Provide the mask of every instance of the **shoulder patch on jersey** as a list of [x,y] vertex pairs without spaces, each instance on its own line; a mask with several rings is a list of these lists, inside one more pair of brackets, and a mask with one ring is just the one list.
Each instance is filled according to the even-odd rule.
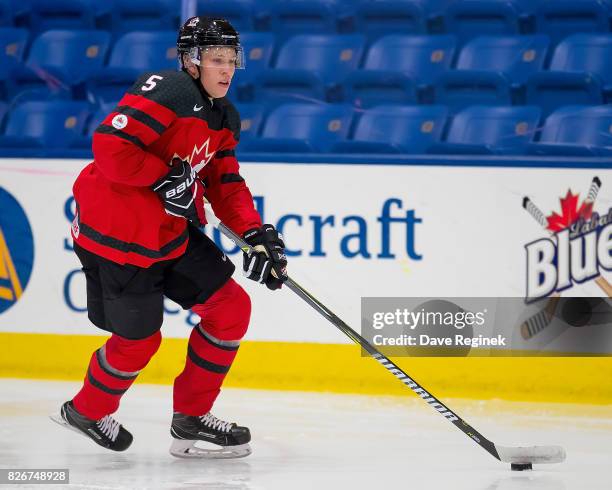
[[114,116],[111,123],[114,128],[120,130],[124,129],[128,124],[128,118],[126,115],[122,114],[117,114],[119,115]]

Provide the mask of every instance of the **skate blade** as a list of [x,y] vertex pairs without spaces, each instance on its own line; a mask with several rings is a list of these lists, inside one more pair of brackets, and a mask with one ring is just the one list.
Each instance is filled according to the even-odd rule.
[[215,446],[220,449],[209,449],[196,446],[196,443],[201,441],[190,440],[174,439],[170,449],[170,454],[179,458],[194,459],[232,459],[245,457],[251,454],[252,450],[249,444],[245,444],[233,446]]
[[70,425],[61,415],[61,413],[55,413],[48,416],[53,421],[59,425],[68,429],[86,438],[91,440],[88,436],[81,431]]

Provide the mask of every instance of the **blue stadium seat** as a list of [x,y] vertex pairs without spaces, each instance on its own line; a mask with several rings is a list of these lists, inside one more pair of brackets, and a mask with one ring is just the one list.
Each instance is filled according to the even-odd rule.
[[349,131],[353,115],[352,107],[338,104],[286,104],[275,109],[265,121],[261,138],[245,141],[241,146],[241,151],[248,152],[327,152],[336,142],[346,139]]
[[443,106],[428,105],[418,106],[408,106],[382,105],[365,111],[358,121],[353,137],[349,141],[339,142],[332,148],[332,152],[345,153],[396,153],[425,154],[431,145],[439,141],[445,126],[447,115],[447,109]]
[[546,120],[538,143],[532,143],[528,148],[530,154],[548,156],[612,156],[612,105],[592,106],[573,105],[563,107],[552,113]]
[[362,69],[351,73],[344,82],[347,100],[352,100],[355,105],[363,107],[372,107],[373,105],[389,103],[410,104],[416,100],[416,87],[423,89],[437,79],[439,75],[449,69],[452,62],[456,43],[454,37],[446,35],[416,36],[390,35],[377,40],[369,49]]
[[383,36],[393,34],[423,34],[427,32],[427,2],[411,0],[359,0],[355,7],[355,31],[366,35],[371,41]]
[[159,0],[165,7],[166,15],[168,15],[170,19],[172,25],[176,27],[177,31],[180,25],[182,25],[181,19],[182,11],[182,1],[172,0]]
[[65,101],[59,102],[50,102],[32,101],[18,105],[9,113],[4,135],[0,137],[0,148],[68,148],[72,141],[81,135],[88,115],[87,104],[78,102]]
[[283,39],[292,35],[316,33],[320,34],[345,33],[350,29],[351,19],[350,5],[351,1],[337,0],[269,0],[270,24],[271,30]]
[[26,65],[13,70],[11,78],[12,93],[22,90],[25,86],[34,89],[45,89],[70,92],[74,86],[81,84],[93,73],[102,67],[110,41],[110,36],[106,31],[86,30],[51,30],[43,33],[35,39],[29,53]]
[[152,32],[133,32],[123,35],[113,47],[108,66],[98,71],[88,82],[88,92],[98,103],[102,103],[120,99],[126,89],[130,87],[142,72],[169,69],[177,69],[178,63],[176,48],[176,31],[154,31]]
[[240,141],[243,142],[257,137],[259,133],[264,117],[265,106],[258,104],[237,104],[236,106],[241,118],[241,126]]
[[13,27],[14,14],[11,0],[0,0],[0,26],[6,26]]
[[478,37],[467,43],[461,51],[456,64],[456,70],[494,71],[504,75],[514,84],[524,84],[530,75],[542,69],[549,44],[548,36],[541,35],[526,35],[524,36],[484,36]]
[[[436,102],[451,105],[453,112],[476,104],[509,104],[520,96],[522,86],[530,75],[539,71],[543,66],[549,41],[547,37],[542,35],[531,36],[486,36],[478,37],[468,42],[461,51],[456,65],[457,69],[441,74],[436,83]],[[499,101],[498,94],[502,97]]]
[[455,114],[461,110],[474,105],[512,105],[512,86],[507,78],[496,73],[481,71],[476,77],[472,71],[463,72],[459,70],[450,77],[442,76],[434,86],[434,100],[436,104],[442,104],[448,106],[451,114]]
[[0,133],[3,126],[3,121],[4,117],[8,110],[8,104],[0,101]]
[[577,33],[602,33],[610,31],[610,19],[612,4],[609,0],[545,0],[539,6],[536,13],[536,30],[549,36],[554,45],[570,35]]
[[445,143],[435,145],[430,149],[430,153],[457,154],[522,154],[527,144],[532,141],[540,120],[541,112],[537,106],[472,106],[458,113],[452,120]]
[[212,17],[219,17],[227,19],[240,33],[252,31],[263,24],[268,16],[266,7],[266,3],[261,0],[197,0],[197,14]]
[[95,17],[96,9],[94,4],[96,0],[29,0],[31,3],[31,10],[29,14],[29,23],[32,29],[37,32],[42,32],[47,30],[62,29],[95,29]]
[[476,36],[487,35],[515,35],[524,32],[528,27],[533,1],[529,0],[461,0],[449,2],[444,18],[447,32],[457,35],[461,45]]
[[13,70],[19,66],[22,62],[28,37],[28,30],[13,28],[7,28],[0,28],[0,98],[4,98],[7,96],[5,84]]
[[115,37],[136,31],[161,31],[170,30],[174,31],[176,36],[177,24],[177,20],[176,9],[179,8],[177,3],[175,9],[169,9],[169,4],[162,0],[114,0],[109,4],[112,6],[110,14],[109,27]]
[[[361,59],[366,39],[360,35],[296,35],[289,40],[282,46],[274,69],[266,71],[259,75],[256,82],[256,98],[276,104],[286,102],[299,102],[310,99],[323,100],[334,98],[332,94],[335,89],[337,93],[339,82],[356,69]],[[335,99],[340,99],[338,94]]]
[[111,111],[113,109],[104,108],[100,108],[89,117],[85,125],[85,133],[74,138],[71,142],[69,147],[87,149],[91,148],[93,134],[96,129]]
[[527,102],[541,105],[544,109],[546,115],[570,101],[574,104],[595,105],[603,103],[604,99],[602,92],[612,93],[612,34],[577,34],[567,38],[557,46],[550,64],[549,71],[537,73],[530,77],[527,87]]
[[253,91],[253,82],[258,79],[259,75],[264,71],[269,68],[274,50],[274,44],[275,38],[272,33],[262,32],[247,32],[240,35],[240,41],[243,47],[246,61],[246,69],[242,70],[236,70],[232,83],[232,88],[237,89],[237,99],[247,101],[252,100],[254,96]]

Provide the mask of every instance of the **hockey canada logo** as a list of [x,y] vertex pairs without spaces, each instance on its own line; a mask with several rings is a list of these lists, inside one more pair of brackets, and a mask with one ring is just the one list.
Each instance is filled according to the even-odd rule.
[[182,156],[174,152],[173,158],[177,157],[184,161],[188,161],[194,169],[196,173],[203,169],[210,161],[216,153],[214,151],[210,153],[209,149],[210,141],[210,137],[199,146],[195,145],[192,150],[191,155],[186,155]]
[[575,285],[593,280],[606,296],[612,295],[612,287],[601,273],[612,270],[612,207],[601,214],[593,210],[602,182],[595,176],[585,199],[581,203],[579,194],[574,194],[570,189],[560,200],[560,212],[554,212],[547,217],[527,196],[523,201],[523,207],[540,225],[550,236],[526,244],[527,276],[526,300],[530,302],[570,288]]
[[31,228],[25,212],[15,198],[0,186],[0,246],[0,314],[15,304],[21,297],[29,281],[32,271],[34,256],[34,246]]

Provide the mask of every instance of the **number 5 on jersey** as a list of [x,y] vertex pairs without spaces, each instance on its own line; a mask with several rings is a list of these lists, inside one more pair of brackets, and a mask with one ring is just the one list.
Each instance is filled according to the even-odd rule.
[[153,75],[149,77],[145,83],[141,88],[142,91],[149,91],[154,89],[157,83],[156,80],[161,80],[164,78],[161,76],[157,75]]

